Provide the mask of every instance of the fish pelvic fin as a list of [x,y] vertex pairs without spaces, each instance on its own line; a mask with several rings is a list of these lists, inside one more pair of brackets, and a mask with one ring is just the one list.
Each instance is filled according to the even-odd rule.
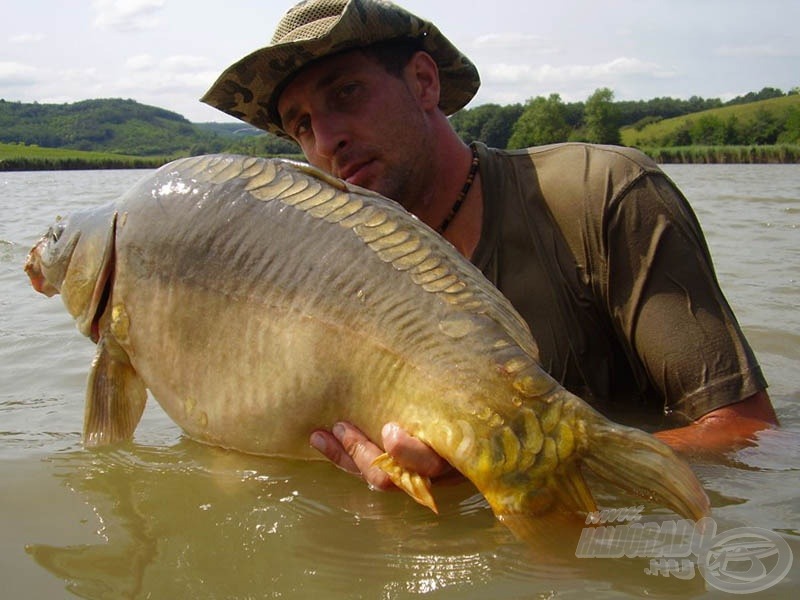
[[146,388],[142,380],[133,368],[126,354],[113,339],[103,335],[98,342],[97,349],[90,373],[87,386],[83,433],[83,439],[85,447],[99,447],[130,439],[140,420],[145,407],[147,396]]
[[561,465],[543,480],[537,477],[530,478],[520,477],[503,485],[490,486],[482,491],[497,519],[509,528],[515,536],[531,546],[542,550],[557,542],[562,542],[571,531],[577,541],[585,515],[597,510],[597,505],[584,478],[577,461],[571,461]]
[[388,454],[384,453],[376,458],[372,464],[386,473],[394,484],[399,488],[404,491],[417,502],[431,509],[434,513],[438,514],[438,510],[431,491],[431,482],[429,478],[408,470],[402,467]]
[[528,551],[534,552],[537,561],[555,565],[564,564],[573,559],[586,514],[596,510],[596,504],[580,470],[579,464],[573,461],[560,466],[544,479],[519,477],[516,486],[510,481],[505,485],[482,490],[486,499],[499,522],[508,528],[516,539],[524,543]]
[[598,476],[636,495],[670,508],[683,517],[698,520],[710,514],[710,503],[699,481],[688,464],[667,445],[648,433],[637,429],[616,424],[599,415],[588,415],[592,422],[586,426],[588,442],[582,462]]
[[589,513],[597,511],[596,503],[577,462],[570,462],[551,478],[549,485],[556,500],[559,504],[574,513]]
[[575,551],[580,540],[581,531],[584,526],[584,519],[574,513],[570,513],[558,510],[552,510],[547,513],[536,515],[517,513],[496,515],[499,522],[509,529],[516,539],[523,542],[528,551],[532,551],[538,564],[561,565],[565,564],[574,566]]

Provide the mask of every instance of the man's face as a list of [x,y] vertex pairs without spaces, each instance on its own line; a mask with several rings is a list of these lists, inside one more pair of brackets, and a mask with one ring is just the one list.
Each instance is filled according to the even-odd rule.
[[352,51],[319,60],[301,71],[284,90],[278,101],[278,109],[285,131],[296,140],[311,164],[353,184],[371,189],[405,204],[413,203],[413,182],[418,182],[428,147],[428,129],[424,112],[415,96],[413,77],[405,73],[399,78],[388,73],[379,62],[359,51]]

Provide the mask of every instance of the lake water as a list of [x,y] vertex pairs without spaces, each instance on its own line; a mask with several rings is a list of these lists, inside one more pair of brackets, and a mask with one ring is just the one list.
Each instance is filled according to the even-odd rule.
[[[21,268],[30,246],[58,214],[111,200],[146,173],[139,171],[0,173],[0,532],[0,596],[7,598],[406,598],[430,593],[437,598],[545,598],[732,597],[709,583],[699,572],[648,574],[650,558],[576,558],[557,564],[533,555],[494,519],[484,500],[466,482],[436,489],[441,514],[437,517],[401,494],[374,492],[325,463],[256,458],[203,446],[187,440],[151,400],[133,442],[102,451],[85,451],[80,444],[85,381],[95,347],[77,331],[58,298],[48,299],[34,292]],[[774,552],[726,563],[727,573],[742,572],[745,581],[755,581],[759,567],[771,573],[774,584],[756,597],[795,598],[800,580],[800,406],[800,165],[667,165],[665,169],[689,197],[705,229],[721,283],[765,371],[782,429],[761,434],[758,445],[717,460],[691,460],[711,499],[718,534],[745,528],[765,534]],[[642,503],[596,481],[597,501],[605,507],[632,507]],[[642,519],[662,525],[675,515],[646,504]]]

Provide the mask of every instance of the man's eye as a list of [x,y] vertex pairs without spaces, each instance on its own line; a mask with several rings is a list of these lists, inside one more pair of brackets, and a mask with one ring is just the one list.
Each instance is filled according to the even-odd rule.
[[302,136],[306,134],[310,131],[310,120],[307,118],[302,118],[297,121],[294,127],[293,132],[295,138],[298,139]]
[[337,93],[339,100],[348,100],[352,98],[360,89],[360,85],[355,82],[344,85],[340,87]]

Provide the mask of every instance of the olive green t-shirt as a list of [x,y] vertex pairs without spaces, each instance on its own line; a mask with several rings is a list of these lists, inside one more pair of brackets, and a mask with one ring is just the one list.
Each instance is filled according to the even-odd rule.
[[539,348],[542,366],[567,388],[607,413],[637,409],[693,420],[717,408],[745,399],[768,385],[719,286],[699,223],[685,198],[655,163],[638,151],[629,148],[568,143],[516,151],[494,150],[478,143],[485,218],[481,238],[472,260],[507,297],[527,321]]

